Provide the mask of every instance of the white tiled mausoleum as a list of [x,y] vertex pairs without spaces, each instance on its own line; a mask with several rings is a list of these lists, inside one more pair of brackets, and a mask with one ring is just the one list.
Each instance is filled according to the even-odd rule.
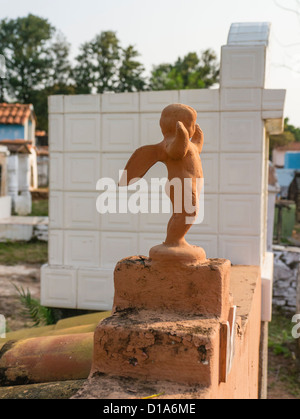
[[[97,214],[96,201],[99,194],[96,190],[97,179],[111,177],[118,181],[119,174],[134,150],[143,145],[156,143],[163,140],[159,125],[160,114],[164,107],[172,103],[184,103],[198,110],[198,121],[205,134],[205,143],[202,155],[205,178],[205,214],[203,223],[192,227],[187,237],[190,243],[204,247],[209,258],[228,258],[233,264],[260,265],[263,269],[264,305],[265,321],[270,317],[272,266],[272,255],[266,256],[268,145],[268,135],[282,132],[285,91],[265,89],[267,79],[268,47],[270,24],[232,24],[227,45],[222,48],[220,89],[211,89],[73,96],[50,96],[49,101],[50,149],[50,201],[49,264],[42,268],[42,304],[48,306],[96,310],[104,310],[112,308],[113,290],[113,270],[119,259],[136,254],[147,255],[151,247],[164,241],[169,215]],[[163,165],[156,165],[146,177],[166,177],[166,170]]]

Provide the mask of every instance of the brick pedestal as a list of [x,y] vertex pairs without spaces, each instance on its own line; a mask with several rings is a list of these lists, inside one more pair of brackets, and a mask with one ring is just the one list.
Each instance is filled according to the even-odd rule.
[[232,301],[230,294],[230,277],[231,263],[226,260],[208,260],[205,264],[193,265],[152,263],[151,259],[139,257],[131,257],[117,263],[114,276],[115,284],[115,292],[113,316],[100,323],[95,333],[93,373],[98,372],[113,375],[150,380],[164,380],[189,385],[197,385],[210,386],[212,377],[218,373],[220,358],[219,354],[220,322],[228,320],[229,312]]

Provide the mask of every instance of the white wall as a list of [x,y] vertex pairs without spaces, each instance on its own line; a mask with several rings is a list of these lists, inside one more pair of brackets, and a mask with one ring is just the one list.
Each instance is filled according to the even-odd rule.
[[272,153],[272,161],[275,166],[275,167],[279,167],[284,168],[285,164],[285,155],[286,153],[287,152],[274,149]]
[[[159,125],[160,114],[163,108],[172,103],[183,103],[194,107],[198,112],[198,121],[205,134],[205,143],[202,157],[205,179],[205,218],[202,225],[194,225],[186,237],[190,243],[204,247],[209,258],[228,258],[233,264],[262,265],[266,249],[267,167],[268,157],[266,151],[268,147],[266,126],[278,130],[283,118],[284,91],[264,90],[267,45],[236,45],[236,39],[234,44],[222,47],[221,78],[221,88],[216,90],[191,90],[74,96],[53,96],[49,98],[50,152],[50,198],[49,265],[42,268],[42,304],[49,306],[104,310],[111,308],[113,295],[113,269],[118,260],[136,254],[147,255],[151,247],[164,241],[169,216],[153,215],[99,215],[96,211],[96,182],[101,177],[112,177],[118,180],[118,172],[123,169],[132,152],[141,145],[158,143],[162,138]],[[162,165],[151,169],[149,176],[166,176],[166,170]]]

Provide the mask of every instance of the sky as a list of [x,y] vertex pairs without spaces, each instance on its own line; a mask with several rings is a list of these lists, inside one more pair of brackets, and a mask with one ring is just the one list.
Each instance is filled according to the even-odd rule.
[[0,18],[14,18],[31,13],[46,18],[67,37],[72,46],[72,57],[76,56],[79,46],[84,42],[90,40],[101,31],[112,30],[116,32],[122,46],[134,45],[141,55],[139,59],[149,72],[153,65],[175,61],[178,57],[194,51],[199,53],[208,48],[214,49],[219,57],[222,45],[226,45],[230,24],[237,22],[268,22],[272,23],[271,48],[271,66],[268,87],[287,90],[285,116],[289,118],[291,123],[300,127],[300,17],[293,13],[281,9],[276,3],[296,10],[300,0],[123,0],[16,0],[11,1],[0,0]]

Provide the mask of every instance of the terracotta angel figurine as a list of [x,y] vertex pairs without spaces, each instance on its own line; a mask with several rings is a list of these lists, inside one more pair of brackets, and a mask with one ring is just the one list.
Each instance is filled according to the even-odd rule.
[[[199,207],[199,179],[203,180],[203,173],[200,155],[203,147],[204,137],[200,126],[196,124],[197,114],[193,108],[180,104],[172,104],[163,110],[160,121],[160,126],[164,137],[162,142],[155,145],[144,146],[135,151],[129,160],[125,168],[125,172],[120,181],[119,186],[127,186],[137,181],[145,175],[152,166],[161,161],[167,166],[169,183],[178,178],[182,182],[181,202],[182,212],[175,212],[176,199],[174,189],[166,187],[166,191],[170,198],[173,208],[173,213],[167,228],[167,237],[163,244],[150,249],[150,258],[154,260],[167,261],[203,262],[207,259],[203,248],[189,245],[185,240],[185,236],[198,215]],[[192,204],[193,209],[186,209],[185,198],[188,194]]]

